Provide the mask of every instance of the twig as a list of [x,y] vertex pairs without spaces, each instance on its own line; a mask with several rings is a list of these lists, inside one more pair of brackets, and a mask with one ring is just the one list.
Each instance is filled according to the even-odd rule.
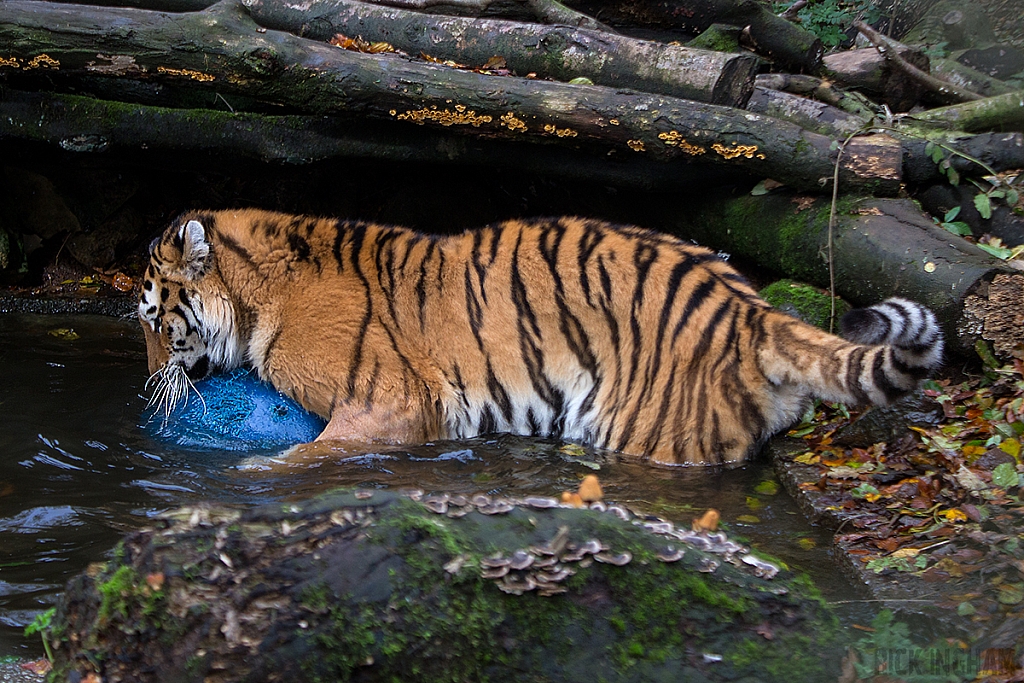
[[835,328],[836,300],[833,249],[833,237],[836,219],[838,197],[839,173],[841,159],[847,145],[855,136],[865,131],[861,130],[850,134],[839,147],[834,166],[833,187],[827,234],[827,256],[829,275],[830,312],[829,321],[829,333],[833,332]]
[[619,33],[606,25],[587,15],[567,7],[555,0],[526,0],[527,5],[535,15],[545,23],[552,24],[562,24],[582,28],[601,31],[614,34]]
[[778,16],[783,19],[793,22],[798,22],[798,12],[808,4],[808,0],[798,0]]
[[371,4],[412,9],[423,9],[434,6],[442,5],[447,6],[481,10],[481,11],[487,8],[493,0],[362,0]]
[[963,102],[984,99],[981,95],[957,86],[949,82],[930,75],[914,66],[901,57],[894,42],[879,33],[860,20],[853,22],[855,26],[893,66],[909,77],[917,81],[929,89],[955,102]]

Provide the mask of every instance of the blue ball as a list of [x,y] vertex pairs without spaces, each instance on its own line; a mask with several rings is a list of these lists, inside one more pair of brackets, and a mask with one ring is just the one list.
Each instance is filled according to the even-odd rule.
[[160,412],[152,415],[145,426],[154,436],[188,448],[246,451],[277,449],[314,440],[327,424],[322,418],[305,410],[296,402],[260,380],[252,370],[238,369],[228,374],[212,376],[194,384],[203,401],[192,392],[176,406],[167,419]]

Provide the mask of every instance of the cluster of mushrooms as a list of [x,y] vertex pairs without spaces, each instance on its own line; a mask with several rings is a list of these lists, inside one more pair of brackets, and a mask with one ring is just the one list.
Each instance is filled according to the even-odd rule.
[[[697,571],[712,573],[720,566],[720,561],[706,555],[715,555],[738,567],[748,567],[758,578],[773,579],[779,571],[778,567],[751,554],[747,548],[716,531],[719,514],[710,509],[688,529],[675,527],[672,522],[653,516],[636,515],[622,506],[601,502],[602,492],[596,476],[587,475],[576,493],[564,493],[561,500],[549,497],[499,498],[480,493],[470,496],[443,493],[426,495],[420,490],[402,491],[406,496],[421,503],[433,513],[453,518],[461,517],[472,511],[487,515],[505,514],[519,507],[537,509],[588,507],[594,511],[610,513],[676,543],[664,546],[657,554],[658,560],[667,563],[677,562],[686,555],[686,546],[702,551]],[[494,581],[500,590],[517,596],[530,591],[542,596],[552,596],[568,591],[562,584],[580,568],[585,568],[596,562],[624,567],[633,560],[630,552],[613,553],[607,545],[595,538],[579,544],[569,542],[569,526],[560,526],[556,535],[545,544],[517,550],[509,555],[498,553],[480,560],[480,576]],[[444,569],[453,574],[460,571],[467,558],[460,556],[448,563]]]

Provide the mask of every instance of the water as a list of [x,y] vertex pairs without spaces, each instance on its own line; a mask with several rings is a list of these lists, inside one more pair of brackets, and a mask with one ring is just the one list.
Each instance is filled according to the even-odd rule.
[[[40,641],[22,637],[22,628],[53,602],[67,580],[92,562],[101,561],[124,533],[147,525],[155,513],[204,499],[243,505],[300,498],[338,486],[407,487],[468,493],[479,491],[511,495],[555,495],[575,487],[582,476],[597,470],[607,498],[686,524],[710,506],[719,509],[730,530],[812,576],[831,600],[859,597],[838,575],[829,554],[829,535],[810,526],[785,494],[765,495],[754,492],[758,484],[774,477],[764,459],[740,469],[719,472],[701,468],[659,468],[591,451],[580,457],[556,442],[506,436],[435,444],[280,471],[253,471],[239,467],[246,454],[186,450],[159,441],[142,427],[146,370],[144,342],[137,323],[93,316],[50,316],[0,315],[0,655],[37,656]],[[740,515],[755,515],[761,523],[736,521]]]

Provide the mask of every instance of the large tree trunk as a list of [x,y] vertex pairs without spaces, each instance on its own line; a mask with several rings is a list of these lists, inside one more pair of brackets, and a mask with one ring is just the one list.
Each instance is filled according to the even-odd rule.
[[[52,82],[102,88],[106,84],[134,84],[151,99],[160,99],[165,85],[185,85],[188,89],[226,98],[239,96],[296,111],[320,114],[349,114],[370,119],[461,129],[481,138],[528,141],[592,149],[615,156],[642,154],[656,159],[689,159],[699,163],[740,169],[802,188],[819,188],[833,176],[834,140],[804,130],[795,125],[729,108],[649,94],[620,92],[613,89],[487,75],[419,62],[393,55],[358,54],[277,31],[262,29],[232,0],[202,12],[173,15],[130,9],[110,9],[14,0],[0,6],[0,40],[11,47],[5,66],[27,76],[43,75]],[[867,165],[848,154],[841,170],[842,187],[868,189],[878,194],[894,194],[900,186],[900,151],[884,143],[871,156],[877,160]]]
[[619,518],[618,513],[553,507],[555,500],[498,501],[484,496],[427,496],[421,504],[384,491],[332,495],[298,504],[276,504],[242,514],[222,507],[179,511],[155,530],[134,533],[123,542],[120,560],[72,580],[55,617],[58,680],[95,673],[106,683],[269,681],[584,680],[769,680],[782,671],[800,671],[808,680],[826,677],[825,665],[835,666],[829,614],[808,587],[725,537],[655,523],[653,532]]
[[261,26],[286,31],[317,40],[328,41],[337,34],[373,42],[383,41],[413,56],[422,54],[479,68],[496,56],[502,58],[503,66],[521,77],[533,72],[539,77],[567,81],[584,76],[595,83],[741,108],[751,94],[758,61],[752,55],[721,53],[647,41],[598,31],[487,19],[443,17],[349,0],[316,0],[299,6],[264,0],[245,0],[246,9]]

